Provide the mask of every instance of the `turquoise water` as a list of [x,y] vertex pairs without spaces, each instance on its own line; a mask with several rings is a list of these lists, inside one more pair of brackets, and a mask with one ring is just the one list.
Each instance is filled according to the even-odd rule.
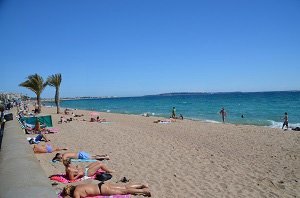
[[[239,92],[229,93],[211,93],[186,95],[166,96],[154,96],[134,97],[114,98],[92,99],[68,100],[61,101],[61,107],[69,108],[90,110],[106,112],[129,114],[139,114],[148,113],[155,116],[168,117],[171,115],[172,107],[176,107],[177,115],[182,114],[185,118],[213,122],[221,122],[221,118],[218,112],[223,106],[227,113],[226,123],[253,125],[276,127],[281,127],[284,114],[284,112],[288,112],[290,126],[295,127],[300,125],[300,91],[296,92],[266,92],[244,93]],[[54,103],[47,103],[47,105],[54,105]],[[244,118],[240,117],[244,114]]]

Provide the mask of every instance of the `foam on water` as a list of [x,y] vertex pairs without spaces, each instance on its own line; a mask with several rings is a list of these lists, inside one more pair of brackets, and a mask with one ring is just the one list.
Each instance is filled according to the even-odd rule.
[[223,123],[218,121],[213,120],[204,120],[205,122],[214,123]]
[[[274,128],[282,128],[283,122],[278,122],[271,120],[269,120],[270,124],[269,127]],[[291,128],[300,127],[300,123],[289,123],[289,128]]]

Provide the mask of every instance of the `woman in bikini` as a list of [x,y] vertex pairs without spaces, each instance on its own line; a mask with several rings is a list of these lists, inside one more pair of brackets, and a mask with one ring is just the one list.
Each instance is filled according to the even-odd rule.
[[63,161],[69,159],[84,159],[89,160],[87,159],[104,160],[108,160],[110,159],[108,155],[107,154],[97,155],[90,155],[90,154],[83,151],[81,151],[77,153],[73,152],[69,152],[61,154],[62,153],[57,153],[53,159],[51,160],[54,161]]
[[63,163],[65,166],[66,175],[67,175],[70,180],[75,180],[84,177],[90,177],[94,175],[100,169],[108,173],[112,173],[116,171],[112,170],[111,170],[103,164],[99,162],[94,162],[85,167],[84,168],[77,165],[77,166],[72,165],[70,159],[66,159],[68,160],[64,160]]
[[101,195],[105,196],[116,195],[124,195],[128,194],[135,195],[142,195],[146,197],[151,197],[151,194],[149,188],[147,184],[136,184],[124,185],[109,183],[102,183],[102,182],[98,184],[83,184],[75,186],[71,185],[67,185],[63,190],[63,196],[70,196],[74,198],[90,197],[95,196]]
[[167,123],[176,122],[176,119],[172,118],[168,118],[170,119],[161,120],[157,120],[152,123]]
[[54,147],[50,144],[40,145],[41,144],[37,145],[35,144],[33,148],[34,153],[50,153],[59,151],[64,150],[68,150],[68,148],[64,148]]

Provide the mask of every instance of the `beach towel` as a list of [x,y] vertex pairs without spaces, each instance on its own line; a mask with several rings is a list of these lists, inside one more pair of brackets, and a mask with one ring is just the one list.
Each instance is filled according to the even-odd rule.
[[[100,160],[92,159],[71,159],[71,162],[76,162],[74,163],[79,162],[96,162]],[[51,163],[55,163],[60,162],[55,160],[55,161],[50,160]]]
[[58,133],[59,132],[59,128],[49,127],[50,128],[46,127],[46,129],[48,132],[49,133]]
[[157,123],[164,124],[168,124],[172,122],[170,121],[161,121]]
[[97,123],[106,124],[110,124],[114,122],[105,121],[103,122],[99,122]]
[[[130,198],[130,195],[113,195],[109,196],[100,196],[86,197],[87,198]],[[61,197],[62,191],[58,196],[58,198],[63,198],[62,195]]]
[[51,181],[52,180],[57,181],[63,183],[70,183],[77,182],[88,179],[94,179],[96,178],[96,174],[102,173],[106,171],[104,171],[100,169],[92,176],[90,177],[84,177],[74,180],[69,180],[66,174],[58,174],[52,175],[49,177]]
[[95,162],[99,160],[93,159],[71,159],[71,162]]

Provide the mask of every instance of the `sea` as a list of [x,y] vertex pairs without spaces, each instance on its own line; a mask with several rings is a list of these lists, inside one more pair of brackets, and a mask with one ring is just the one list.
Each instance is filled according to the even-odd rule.
[[[284,113],[288,112],[289,124],[290,127],[300,127],[300,91],[279,91],[277,92],[246,92],[216,93],[186,93],[166,94],[137,97],[120,97],[108,98],[64,100],[60,102],[60,107],[67,108],[106,112],[128,114],[157,116],[167,118],[171,116],[172,108],[175,107],[177,116],[181,115],[186,119],[217,123],[222,122],[219,112],[223,106],[227,114],[225,122],[234,124],[263,126],[277,128],[282,128]],[[46,102],[44,105],[55,106],[54,102]]]

